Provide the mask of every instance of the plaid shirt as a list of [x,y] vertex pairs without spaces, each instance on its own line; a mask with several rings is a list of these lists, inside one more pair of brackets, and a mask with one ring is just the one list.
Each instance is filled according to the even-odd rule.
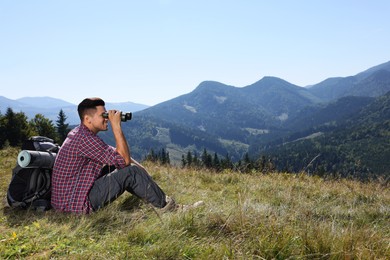
[[125,167],[125,162],[122,156],[116,152],[115,148],[103,142],[101,138],[92,132],[84,125],[81,124],[71,131],[68,135],[56,157],[56,160],[53,168],[52,181],[52,187],[51,204],[56,210],[79,213],[90,213],[92,209],[88,196],[89,192],[93,185],[95,180],[102,176],[101,170],[104,165],[114,165],[119,169]]

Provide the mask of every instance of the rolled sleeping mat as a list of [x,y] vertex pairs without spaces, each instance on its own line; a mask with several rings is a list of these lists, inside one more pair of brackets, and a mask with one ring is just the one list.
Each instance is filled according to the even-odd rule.
[[48,152],[40,151],[22,150],[18,155],[17,160],[20,167],[25,168],[52,168],[54,164],[56,155],[56,153],[52,153]]

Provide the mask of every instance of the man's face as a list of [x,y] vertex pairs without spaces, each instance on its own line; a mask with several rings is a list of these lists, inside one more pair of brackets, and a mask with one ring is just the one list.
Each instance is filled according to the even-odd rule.
[[94,114],[90,115],[90,120],[88,120],[89,127],[88,127],[92,132],[97,133],[100,131],[107,131],[108,129],[108,119],[104,118],[103,118],[102,114],[107,111],[106,110],[104,106],[98,106],[96,107],[96,111]]

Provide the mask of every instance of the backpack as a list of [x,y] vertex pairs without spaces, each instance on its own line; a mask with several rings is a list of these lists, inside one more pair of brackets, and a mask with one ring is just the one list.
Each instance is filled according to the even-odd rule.
[[56,154],[60,148],[52,139],[42,136],[34,136],[26,140],[22,145],[22,151],[18,154],[17,165],[13,168],[11,181],[8,188],[7,195],[7,200],[9,205],[14,208],[30,209],[43,211],[51,208],[50,202],[51,194],[51,176]]

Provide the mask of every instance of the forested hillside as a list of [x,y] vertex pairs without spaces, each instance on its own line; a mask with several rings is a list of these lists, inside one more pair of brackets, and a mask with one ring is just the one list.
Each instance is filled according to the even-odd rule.
[[325,175],[330,173],[343,176],[354,176],[360,178],[366,178],[379,175],[386,176],[390,176],[390,92],[385,95],[378,98],[373,102],[364,107],[352,118],[340,121],[331,126],[331,131],[329,131],[329,126],[325,125],[317,128],[317,135],[313,135],[293,141],[282,144],[263,152],[273,158],[278,169],[286,170],[295,172],[303,170],[318,173],[316,174]]

